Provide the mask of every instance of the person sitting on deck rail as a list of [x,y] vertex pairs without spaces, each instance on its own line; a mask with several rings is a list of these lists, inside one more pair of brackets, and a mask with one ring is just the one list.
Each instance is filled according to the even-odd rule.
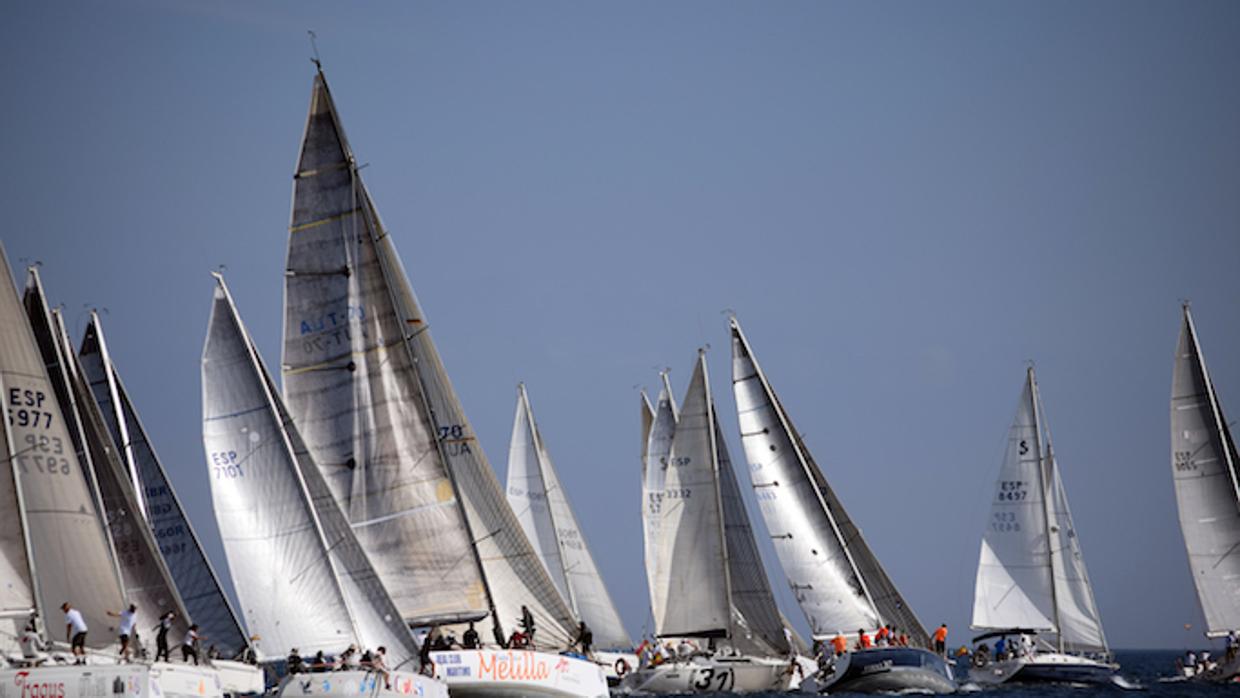
[[298,650],[295,646],[291,650],[286,660],[286,670],[288,674],[295,674],[302,673],[303,669],[303,661]]
[[858,640],[855,648],[859,650],[868,649],[870,648],[872,644],[869,636],[864,629],[858,629]]
[[40,666],[47,661],[48,656],[45,652],[45,647],[40,636],[37,631],[36,620],[35,620],[37,614],[32,616],[26,625],[23,634],[18,640],[22,655],[21,666],[26,667]]
[[471,621],[467,629],[464,633],[462,639],[463,648],[468,650],[475,649],[479,649],[481,645],[479,636],[474,627],[474,623]]
[[352,670],[356,668],[357,648],[356,644],[350,644],[346,650],[341,653],[338,664],[337,670],[342,671]]
[[836,656],[840,656],[844,654],[848,651],[848,645],[846,637],[839,630],[832,640],[832,645]]
[[386,648],[380,645],[372,656],[371,661],[372,670],[383,677],[386,691],[392,689],[389,673],[386,664],[384,660],[386,652]]
[[884,625],[879,627],[874,636],[874,645],[877,647],[884,647],[888,646],[889,631],[888,626]]

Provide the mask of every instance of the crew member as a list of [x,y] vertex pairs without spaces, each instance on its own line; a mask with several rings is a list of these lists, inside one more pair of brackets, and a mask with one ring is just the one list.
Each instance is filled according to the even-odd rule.
[[840,656],[846,653],[848,648],[847,638],[840,632],[838,630],[836,635],[832,640],[832,644],[835,656]]
[[533,614],[526,605],[521,605],[521,617],[519,622],[522,632],[530,648],[535,648],[535,622]]
[[130,661],[131,641],[131,637],[134,633],[134,628],[136,624],[136,605],[131,603],[127,609],[118,614],[111,611],[107,611],[108,616],[119,618],[118,630],[120,645],[120,661],[127,663]]
[[61,609],[65,613],[66,631],[66,640],[70,643],[75,665],[85,664],[85,643],[88,627],[80,611],[71,607],[70,603],[66,601],[62,604]]
[[161,657],[165,662],[170,661],[168,639],[168,633],[172,626],[172,621],[175,616],[174,611],[168,611],[161,616],[157,625],[152,628],[156,633],[157,653],[154,661],[160,661]]
[[946,643],[948,632],[947,626],[945,623],[940,625],[933,635],[934,651],[942,656],[946,656]]
[[181,647],[183,661],[187,663],[192,659],[195,665],[199,665],[199,644],[201,637],[199,633],[197,624],[191,624],[188,629],[183,639]]
[[480,649],[480,639],[478,634],[474,627],[474,623],[471,621],[467,629],[462,636],[463,645],[464,649]]

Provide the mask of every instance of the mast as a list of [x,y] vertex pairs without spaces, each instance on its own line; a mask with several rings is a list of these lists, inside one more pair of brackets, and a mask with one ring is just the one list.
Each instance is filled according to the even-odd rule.
[[[121,407],[117,385],[113,372],[108,368],[111,363],[110,354],[101,330],[97,335],[102,361],[105,367],[106,386],[111,403],[117,406],[114,411],[116,427],[119,438],[118,444],[123,452],[130,480],[139,505],[139,510],[143,519],[149,522],[145,491],[141,481],[133,450],[131,437]],[[96,310],[92,309],[90,315],[90,323],[99,328],[99,319]],[[72,346],[66,342],[66,347]]]
[[1051,480],[1047,471],[1053,464],[1049,456],[1049,443],[1045,452],[1043,447],[1044,441],[1042,417],[1040,407],[1040,396],[1036,380],[1034,367],[1030,365],[1027,370],[1027,376],[1031,389],[1031,399],[1035,430],[1035,439],[1038,456],[1038,474],[1041,481],[1039,487],[1043,501],[1042,512],[1045,518],[1047,542],[1048,560],[1051,570],[1051,582],[1050,586],[1053,616],[1053,620],[1056,630],[1058,651],[1062,653],[1064,649],[1063,629],[1061,625],[1057,586],[1055,582],[1056,554],[1052,541],[1052,530],[1054,519],[1050,509],[1052,492],[1049,487]]
[[[728,600],[730,606],[736,606],[732,600],[732,584],[729,560],[729,547],[727,543],[726,526],[720,481],[721,474],[720,470],[717,443],[716,417],[706,360],[705,349],[699,348],[698,353],[698,360],[701,366],[706,397],[708,438],[712,468],[714,473],[713,487],[719,522],[718,530],[721,545],[725,596]],[[734,632],[735,620],[732,613],[729,613],[727,632],[730,640]],[[666,372],[663,377],[666,381]]]

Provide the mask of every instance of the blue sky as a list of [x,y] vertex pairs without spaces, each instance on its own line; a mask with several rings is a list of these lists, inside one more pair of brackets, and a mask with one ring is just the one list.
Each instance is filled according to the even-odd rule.
[[[443,358],[492,462],[503,473],[517,381],[525,380],[545,438],[630,632],[642,632],[648,607],[640,555],[637,385],[657,388],[657,369],[667,366],[682,391],[698,345],[709,344],[713,385],[734,458],[741,458],[730,391],[725,309],[736,310],[764,367],[829,480],[926,626],[948,621],[956,641],[966,636],[980,533],[1027,360],[1036,360],[1046,409],[1106,629],[1115,646],[1181,646],[1186,622],[1201,625],[1174,509],[1166,418],[1180,298],[1192,298],[1204,348],[1225,408],[1240,411],[1240,4],[1224,2],[749,2],[501,3],[151,2],[6,3],[0,11],[0,75],[6,88],[0,142],[6,221],[1,237],[15,266],[38,260],[49,292],[80,334],[90,307],[102,307],[111,349],[156,445],[220,565],[201,446],[199,363],[212,286],[208,272],[220,266],[269,365],[279,365],[282,279],[293,170],[312,82],[306,29],[316,30],[325,68],[363,172],[429,317]],[[788,616],[801,624],[772,554],[767,564]]]

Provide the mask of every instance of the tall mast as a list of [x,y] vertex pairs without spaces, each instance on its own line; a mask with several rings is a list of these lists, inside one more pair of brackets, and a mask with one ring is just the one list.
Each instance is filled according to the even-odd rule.
[[1047,541],[1048,562],[1050,566],[1051,580],[1050,584],[1053,616],[1057,637],[1058,649],[1061,653],[1065,650],[1055,580],[1055,554],[1052,538],[1053,517],[1051,511],[1051,494],[1049,487],[1051,479],[1047,468],[1053,467],[1049,454],[1043,448],[1044,441],[1042,419],[1040,408],[1040,396],[1037,384],[1034,368],[1031,364],[1027,370],[1027,378],[1030,385],[1038,463],[1039,489],[1042,495]]

